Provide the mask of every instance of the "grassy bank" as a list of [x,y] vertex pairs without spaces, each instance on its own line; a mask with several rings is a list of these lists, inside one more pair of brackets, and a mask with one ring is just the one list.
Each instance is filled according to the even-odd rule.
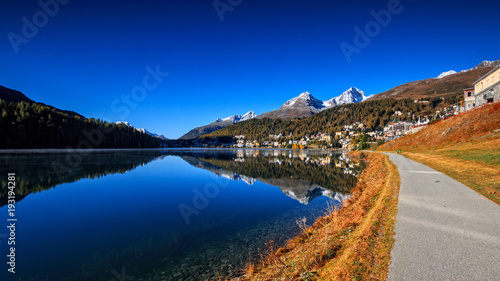
[[395,141],[387,143],[378,150],[393,152],[398,149],[402,150],[404,156],[435,169],[459,181],[500,205],[500,103],[486,105],[479,109],[474,110],[448,120],[442,121],[428,127],[415,134],[409,135]]
[[[447,152],[435,153],[403,153],[403,155],[413,160],[428,166],[445,174],[455,179],[483,195],[484,196],[500,205],[500,169],[498,165],[486,165],[478,161],[464,160],[454,156],[446,156]],[[475,156],[473,152],[460,152],[461,155],[468,155]]]
[[246,273],[242,280],[354,280],[383,279],[387,277],[390,260],[390,252],[393,246],[395,219],[397,212],[397,199],[400,183],[399,174],[396,168],[385,155],[372,153],[366,159],[368,163],[356,187],[352,190],[351,197],[339,210],[333,210],[327,215],[318,219],[313,226],[304,229],[301,235],[289,241],[285,247],[270,251],[268,255],[262,257],[261,264],[251,264],[247,266]]

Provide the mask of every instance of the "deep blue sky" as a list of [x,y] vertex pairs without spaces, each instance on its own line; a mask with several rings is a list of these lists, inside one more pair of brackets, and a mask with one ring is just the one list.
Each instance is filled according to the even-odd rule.
[[[59,11],[43,25],[42,8],[34,1],[4,0],[0,14],[0,85],[19,90],[34,100],[112,122],[124,119],[137,127],[142,127],[170,138],[177,138],[194,127],[207,124],[217,119],[253,110],[259,114],[278,108],[287,100],[307,90],[322,101],[337,96],[353,85],[370,94],[376,94],[406,82],[438,76],[443,71],[469,69],[482,61],[500,59],[500,23],[495,13],[500,7],[497,1],[453,1],[401,0],[402,13],[393,14],[389,24],[380,31],[360,53],[351,55],[352,62],[348,63],[339,46],[342,41],[354,46],[355,26],[363,29],[373,18],[369,11],[387,9],[389,1],[329,1],[325,0],[303,1],[242,0],[231,12],[225,12],[221,21],[211,0],[115,1],[93,1],[73,0],[59,7]],[[133,108],[123,103],[114,102],[143,84],[147,65],[154,69],[159,65],[160,71],[170,73]],[[23,16],[32,22],[35,14],[42,25],[33,37],[20,44],[16,54],[8,36],[10,32],[22,36]],[[219,0],[224,4],[238,0]]]

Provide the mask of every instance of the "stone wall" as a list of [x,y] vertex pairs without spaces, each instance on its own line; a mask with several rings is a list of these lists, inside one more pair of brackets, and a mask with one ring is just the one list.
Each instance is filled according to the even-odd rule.
[[500,101],[500,84],[499,84],[495,86],[494,89],[494,100],[495,102]]

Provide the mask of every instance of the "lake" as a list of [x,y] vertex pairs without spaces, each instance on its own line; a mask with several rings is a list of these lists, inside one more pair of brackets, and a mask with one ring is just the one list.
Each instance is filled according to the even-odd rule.
[[[305,218],[308,226],[329,210],[340,206],[357,181],[358,168],[343,155],[320,151],[183,149],[157,150],[56,151],[0,152],[1,185],[0,196],[0,232],[1,280],[214,280],[218,277],[234,277],[241,273],[247,263],[254,262],[272,246],[280,246],[301,231],[297,221]],[[15,275],[7,271],[10,251],[9,238],[12,234],[9,229],[8,180],[8,173],[15,173]]]

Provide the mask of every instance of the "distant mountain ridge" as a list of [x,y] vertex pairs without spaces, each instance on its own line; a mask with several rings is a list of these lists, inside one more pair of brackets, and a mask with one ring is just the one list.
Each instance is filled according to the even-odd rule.
[[77,116],[81,118],[85,118],[84,116],[73,111],[63,110],[57,108],[40,102],[36,102],[32,100],[22,93],[22,92],[4,87],[5,86],[0,86],[0,99],[1,99],[8,103],[12,102],[16,103],[21,102],[26,102],[30,104],[38,104],[43,105],[56,110],[67,114],[71,116],[75,117]]
[[118,125],[121,124],[123,124],[129,127],[131,127],[135,129],[140,132],[145,133],[151,136],[164,140],[168,139],[162,135],[161,135],[154,133],[150,132],[143,128],[137,128],[133,126],[128,122],[124,121],[119,121],[114,123]]
[[437,75],[436,79],[440,79],[450,75],[456,74],[457,72],[453,70],[449,70],[451,71],[442,72],[438,77]]
[[0,99],[1,99],[7,102],[24,102],[33,103],[35,102],[24,95],[24,94],[16,90],[11,89],[1,86],[0,87]]
[[500,60],[492,61],[485,60],[473,68],[462,70],[459,72],[452,70],[441,73],[440,75],[436,77],[436,79],[440,79],[454,74],[467,72],[473,70],[481,68],[490,67],[494,67],[498,65],[500,65]]
[[256,117],[257,116],[254,111],[250,111],[243,115],[235,115],[227,117],[228,118],[221,119],[217,118],[215,122],[233,121],[234,123],[243,121],[251,119]]
[[387,91],[374,95],[371,99],[383,99],[387,98],[402,99],[409,98],[414,99],[438,97],[444,97],[452,95],[456,95],[463,93],[463,89],[469,88],[473,87],[473,83],[496,66],[500,64],[500,60],[492,61],[485,60],[476,66],[475,67],[457,72],[453,70],[441,73],[438,77],[410,82],[397,86]]
[[485,60],[476,66],[470,69],[459,71],[462,72],[466,72],[468,71],[477,69],[487,67],[495,67],[499,65],[500,65],[500,60],[491,61]]
[[[86,118],[77,113],[58,109],[54,107],[33,101],[20,92],[0,86],[0,131],[3,135],[0,139],[0,149],[67,148],[89,149],[100,148],[159,148],[162,142],[158,139],[127,126],[121,126],[98,119],[92,118]],[[56,169],[61,170],[63,165]]]
[[283,104],[281,108],[273,111],[267,112],[257,117],[258,119],[267,118],[272,118],[289,119],[307,117],[338,105],[357,103],[367,100],[369,96],[367,97],[364,92],[355,87],[351,87],[340,95],[339,96],[326,101],[322,101],[312,96],[309,92],[305,92],[296,97],[289,100]]
[[179,138],[184,140],[195,139],[202,135],[211,133],[212,132],[226,127],[233,124],[255,118],[257,116],[254,111],[250,111],[243,115],[235,115],[227,117],[223,119],[218,118],[213,122],[207,125],[201,126],[193,129]]
[[194,139],[204,135],[236,123],[256,118],[258,119],[269,118],[289,119],[305,117],[315,114],[338,105],[353,103],[358,103],[368,99],[364,92],[355,87],[351,87],[340,95],[339,96],[326,101],[319,100],[313,96],[308,92],[305,92],[285,102],[279,109],[262,114],[258,116],[252,111],[250,111],[243,115],[234,115],[223,119],[219,119],[207,125],[198,127],[191,130],[180,138],[179,139],[185,140]]

